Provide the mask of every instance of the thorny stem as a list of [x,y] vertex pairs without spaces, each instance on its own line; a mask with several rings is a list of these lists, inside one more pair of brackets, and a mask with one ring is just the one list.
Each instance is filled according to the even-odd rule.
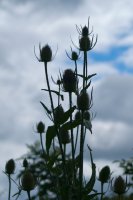
[[45,153],[43,144],[42,135],[40,132],[40,140],[42,149],[43,155]]
[[82,116],[81,121],[82,119],[81,123],[81,127],[80,140],[80,161],[79,176],[80,190],[80,198],[79,199],[81,200],[82,198],[82,189],[83,175],[83,153],[84,141],[84,137],[83,133],[84,135],[84,131],[83,116],[84,112],[82,110],[81,118]]
[[30,191],[27,191],[28,199],[31,200]]
[[77,72],[78,74],[77,69],[77,63],[75,59],[74,63],[75,61],[75,68],[76,80],[76,89],[77,95],[79,93],[78,88],[78,79]]
[[9,183],[9,189],[8,196],[8,200],[10,200],[11,192],[11,178],[9,173],[8,177]]
[[[50,100],[51,104],[52,112],[53,110],[53,116],[54,114],[54,108],[52,96],[50,88],[48,75],[47,66],[47,62],[44,62],[45,73],[47,85],[49,93]],[[61,152],[63,164],[64,172],[65,177],[67,178],[66,174],[65,159],[63,150],[60,137],[58,130],[57,126],[56,128],[55,126],[57,133],[57,135],[58,139]],[[54,120],[55,122],[55,119]]]
[[87,53],[88,52],[84,51],[84,55],[85,65],[85,69],[86,67],[85,72],[86,84],[87,86]]
[[103,191],[103,187],[104,185],[101,181],[101,200],[103,200],[103,196],[104,194]]
[[77,127],[76,133],[76,137],[74,150],[74,155],[76,152],[77,143],[78,139],[79,129],[79,124]]

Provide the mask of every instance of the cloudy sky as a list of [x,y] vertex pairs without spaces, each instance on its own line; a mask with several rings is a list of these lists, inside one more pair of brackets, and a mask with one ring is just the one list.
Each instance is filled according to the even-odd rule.
[[[90,26],[93,26],[94,33],[98,35],[98,41],[96,46],[89,54],[89,73],[97,73],[97,77],[92,82],[94,89],[94,102],[93,111],[97,113],[96,117],[93,121],[93,135],[87,134],[87,141],[93,149],[94,153],[94,157],[99,169],[105,164],[111,163],[114,170],[119,171],[112,163],[115,159],[127,158],[132,155],[133,127],[133,113],[132,115],[133,106],[133,16],[132,12],[133,8],[133,0],[114,0],[110,1],[104,0],[66,0],[68,1],[56,0],[51,1],[45,0],[0,0],[0,89],[1,93],[0,98],[0,122],[1,126],[0,131],[0,159],[0,183],[6,182],[6,178],[3,174],[4,164],[9,158],[16,158],[27,152],[26,144],[31,144],[38,138],[35,132],[35,125],[39,120],[46,121],[46,117],[39,103],[40,100],[49,101],[45,94],[41,90],[45,85],[45,81],[43,67],[42,63],[38,63],[34,55],[34,47],[35,45],[37,54],[39,41],[43,45],[49,43],[55,52],[58,44],[58,51],[54,61],[50,64],[49,69],[51,74],[56,80],[59,69],[73,68],[73,66],[65,55],[65,50],[70,50],[71,38],[78,45],[78,34],[76,30],[75,24],[85,26],[90,15]],[[4,190],[4,185],[0,187],[0,191]]]

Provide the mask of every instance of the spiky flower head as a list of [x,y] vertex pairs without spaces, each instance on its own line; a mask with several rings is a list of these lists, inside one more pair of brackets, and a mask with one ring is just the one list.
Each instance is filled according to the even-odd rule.
[[81,120],[82,118],[80,110],[79,112],[78,110],[75,114],[75,120]]
[[85,91],[81,92],[77,97],[77,105],[79,110],[84,111],[89,110],[90,102],[89,96],[87,92]]
[[32,173],[28,170],[29,171],[25,171],[21,178],[21,184],[22,188],[24,191],[28,191],[28,192],[34,189],[36,185],[36,180]]
[[84,114],[84,116],[83,116],[85,120],[86,120],[90,121],[91,115],[90,117],[90,112],[89,111],[85,111]]
[[110,167],[108,166],[104,166],[106,167],[103,167],[99,173],[99,181],[103,184],[107,182],[108,182],[108,181],[110,178]]
[[60,134],[61,142],[62,144],[66,144],[70,143],[70,139],[69,132],[64,130],[60,130]]
[[37,132],[41,134],[44,133],[45,129],[45,126],[43,122],[41,121],[37,124],[36,129],[37,127]]
[[91,42],[89,38],[90,37],[84,37],[86,36],[82,37],[79,39],[79,46],[81,51],[89,51],[91,48]]
[[54,116],[55,122],[56,124],[60,124],[60,122],[62,118],[62,117],[64,114],[64,110],[62,106],[60,104],[59,106],[55,108],[54,112]]
[[43,62],[50,62],[52,59],[52,51],[50,46],[48,45],[43,46],[45,47],[40,48],[40,61]]
[[15,161],[12,159],[11,159],[7,161],[5,167],[5,172],[9,175],[13,174],[15,170]]
[[76,84],[77,80],[74,72],[70,69],[66,69],[64,72],[63,77],[63,81],[62,79],[63,83],[63,87],[66,93],[67,92],[76,92]]
[[86,26],[85,25],[82,29],[82,36],[86,36],[87,37],[89,33],[88,31],[88,27]]
[[116,178],[114,182],[113,189],[113,190],[116,194],[120,195],[124,194],[127,190],[127,184],[124,179],[120,176]]
[[78,60],[78,54],[74,51],[72,51],[71,59],[75,61]]
[[23,166],[24,168],[28,168],[28,164],[29,165],[27,160],[26,157],[23,161]]

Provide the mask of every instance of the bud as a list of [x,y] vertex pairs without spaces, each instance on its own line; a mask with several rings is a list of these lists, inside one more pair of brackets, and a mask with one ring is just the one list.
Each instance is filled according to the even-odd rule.
[[88,27],[86,26],[85,25],[82,29],[82,36],[85,37],[83,36],[87,37],[88,35]]
[[75,115],[75,120],[81,120],[82,116],[81,117],[81,112],[79,111],[77,111]]
[[28,162],[26,158],[23,160],[23,166],[24,168],[28,168]]
[[7,162],[5,166],[5,172],[9,175],[14,173],[15,167],[15,163],[13,159],[11,159],[8,161]]
[[89,37],[81,37],[81,39],[79,39],[79,44],[81,52],[82,51],[87,51],[91,50],[91,43]]
[[44,45],[46,46],[42,47],[42,50],[40,47],[40,60],[43,62],[50,62],[52,59],[52,51],[49,45]]
[[71,69],[68,69],[64,71],[63,78],[63,85],[65,92],[76,92],[76,79],[77,81],[75,74]]
[[127,185],[123,178],[120,176],[116,178],[114,182],[113,189],[113,191],[119,195],[124,194],[126,191]]
[[59,106],[55,108],[54,115],[55,119],[54,117],[55,121],[55,123],[58,124],[60,124],[60,122],[64,113],[64,111],[61,105],[59,105]]
[[77,96],[77,103],[78,109],[83,111],[88,110],[89,110],[90,101],[89,96],[86,92],[87,91],[84,91],[80,93],[81,94]]
[[78,54],[74,51],[72,51],[71,59],[75,61],[78,60]]
[[61,142],[62,144],[66,144],[70,143],[70,139],[69,132],[68,131],[60,130],[60,134]]
[[103,167],[99,173],[99,181],[104,184],[104,183],[108,182],[108,181],[110,178],[110,170],[109,166],[104,166],[106,167]]
[[22,174],[21,183],[22,189],[25,191],[30,191],[34,189],[36,185],[36,181],[33,175],[30,171],[25,171],[23,175]]
[[89,111],[85,111],[84,114],[84,116],[83,116],[85,120],[90,121],[91,116],[90,118],[90,112]]
[[36,128],[37,128],[37,132],[41,134],[44,133],[45,129],[45,127],[44,123],[40,121],[37,125]]

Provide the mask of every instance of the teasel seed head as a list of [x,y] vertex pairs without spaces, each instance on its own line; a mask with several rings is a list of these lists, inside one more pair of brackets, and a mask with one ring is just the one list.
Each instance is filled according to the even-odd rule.
[[60,130],[60,134],[61,142],[62,144],[66,144],[70,143],[70,139],[69,132],[68,131]]
[[66,93],[67,92],[76,92],[76,84],[77,80],[74,72],[70,69],[66,69],[64,72],[63,77],[63,81],[62,79],[63,83],[63,87]]
[[113,185],[113,190],[116,194],[121,195],[127,192],[127,184],[124,179],[120,176],[116,178]]
[[11,159],[7,161],[5,167],[5,172],[9,175],[13,174],[15,170],[15,161],[12,159]]
[[108,182],[108,181],[110,178],[110,173],[111,175],[110,171],[110,167],[108,166],[104,166],[106,167],[103,167],[99,173],[99,181],[103,184],[107,182]]
[[28,191],[30,191],[34,189],[36,185],[36,180],[32,173],[28,170],[26,171],[25,171],[21,178],[21,182],[22,190],[30,192]]
[[54,119],[56,124],[60,124],[60,122],[64,113],[64,110],[62,106],[60,104],[59,106],[55,108],[54,113]]
[[41,121],[37,124],[36,129],[37,127],[37,132],[41,134],[45,132],[45,126],[43,122]]
[[75,120],[81,120],[82,118],[80,110],[79,112],[78,110],[75,114]]
[[91,43],[89,37],[83,36],[85,37],[81,37],[79,40],[79,46],[81,51],[89,51],[91,48]]
[[75,61],[78,60],[78,54],[74,51],[72,51],[71,59]]
[[23,161],[23,166],[24,168],[28,168],[28,164],[29,165],[27,160],[26,157]]
[[88,27],[86,26],[85,25],[82,29],[82,36],[86,36],[87,37],[89,32],[88,31]]
[[91,118],[90,113],[89,111],[85,111],[84,114],[84,116],[83,116],[85,120],[90,121]]
[[77,97],[77,105],[79,110],[84,111],[89,110],[90,102],[89,96],[87,92],[85,91],[81,92]]
[[44,47],[40,48],[40,61],[43,62],[50,62],[52,59],[52,51],[49,45],[45,45]]

